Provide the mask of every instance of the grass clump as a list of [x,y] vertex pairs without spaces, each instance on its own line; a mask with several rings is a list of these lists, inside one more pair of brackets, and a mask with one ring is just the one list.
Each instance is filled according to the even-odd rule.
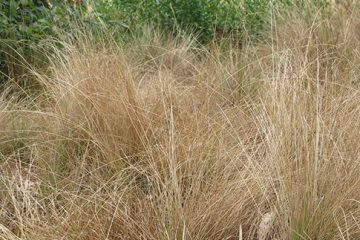
[[3,92],[0,101],[0,187],[0,237],[6,239],[257,239],[356,239],[360,237],[359,202],[360,104],[358,63],[359,59],[358,12],[339,7],[327,20],[315,18],[305,21],[301,12],[293,12],[291,21],[276,23],[269,34],[269,42],[248,43],[240,48],[227,39],[209,46],[200,46],[190,37],[165,38],[150,29],[130,42],[117,44],[105,37],[101,41],[88,35],[66,43],[50,57],[50,76],[34,73],[42,89],[36,97],[19,98],[9,86],[10,95]]

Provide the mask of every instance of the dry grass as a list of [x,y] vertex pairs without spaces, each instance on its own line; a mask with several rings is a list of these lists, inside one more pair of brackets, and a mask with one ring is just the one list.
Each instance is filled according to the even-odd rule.
[[224,41],[209,47],[196,47],[190,39],[162,40],[159,35],[148,33],[138,41],[120,46],[92,42],[90,38],[75,44],[64,44],[64,48],[52,60],[51,77],[37,76],[45,90],[39,98],[19,101],[13,94],[3,93],[0,99],[0,204],[0,238],[9,240],[20,239],[257,239],[360,239],[360,113],[359,70],[360,54],[359,15],[341,9],[327,20],[314,19],[306,22],[295,13],[288,22],[275,25],[269,43],[250,44],[240,49]]

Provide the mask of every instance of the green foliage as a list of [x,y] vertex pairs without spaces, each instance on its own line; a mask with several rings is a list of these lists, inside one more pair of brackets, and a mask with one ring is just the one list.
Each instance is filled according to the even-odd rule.
[[68,26],[73,17],[81,15],[80,10],[68,4],[67,1],[29,0],[0,0],[0,34],[2,41],[25,40],[37,41],[44,38],[44,37],[55,33],[59,28],[63,28]]
[[38,45],[41,40],[56,35],[59,30],[67,28],[74,17],[82,15],[79,9],[69,5],[67,1],[28,0],[0,0],[0,70],[2,74],[0,76],[0,84],[8,78],[14,79],[20,77],[25,72],[24,65],[28,62],[33,64],[40,63],[41,56]]
[[235,30],[238,26],[232,23],[229,21],[236,20],[236,16],[231,19],[229,18],[227,22],[223,21],[223,17],[219,17],[219,15],[228,14],[230,9],[227,9],[229,4],[216,0],[195,0],[191,1],[175,0],[114,0],[114,5],[121,15],[121,18],[129,28],[131,30],[136,30],[138,26],[138,23],[153,24],[157,26],[162,30],[173,33],[189,32],[194,32],[199,35],[200,39],[207,42],[214,34],[215,26],[218,24],[225,24],[232,25]]
[[269,27],[269,19],[276,16],[279,11],[285,11],[294,7],[301,9],[308,12],[313,12],[322,9],[329,9],[330,4],[330,0],[298,0],[300,1],[291,0],[193,0],[189,1],[185,0],[113,0],[108,2],[108,9],[113,9],[112,12],[116,12],[116,17],[127,30],[135,31],[143,24],[152,24],[156,26],[161,30],[177,34],[184,32],[196,33],[202,42],[207,42],[219,33],[226,35],[230,33],[240,39],[249,38],[253,40],[262,38],[264,31]]
[[276,0],[272,1],[264,0],[194,0],[190,1],[178,0],[113,0],[113,5],[119,13],[121,19],[131,30],[136,29],[139,23],[149,23],[157,25],[161,29],[170,32],[176,33],[189,31],[198,34],[201,41],[206,42],[213,38],[215,34],[219,32],[223,34],[234,33],[238,36],[245,34],[253,38],[259,38],[261,33],[267,26],[267,22],[272,5],[287,4],[288,0]]
[[73,0],[0,0],[0,71],[4,74],[0,74],[0,86],[2,79],[13,78],[23,73],[23,66],[25,61],[38,65],[42,56],[38,54],[39,44],[43,39],[56,36],[64,29],[70,35],[77,31],[79,25],[86,26],[88,30],[97,29],[105,29],[122,34],[128,32],[136,32],[147,24],[154,25],[161,31],[172,34],[195,33],[202,43],[207,43],[215,37],[230,34],[240,41],[247,39],[257,40],[263,38],[263,34],[268,27],[270,18],[276,16],[277,11],[284,9],[289,9],[294,6],[304,9],[308,12],[312,12],[312,9],[325,9],[329,7],[329,0],[301,0],[297,1],[291,0],[165,0],[82,0],[79,4],[75,4]]

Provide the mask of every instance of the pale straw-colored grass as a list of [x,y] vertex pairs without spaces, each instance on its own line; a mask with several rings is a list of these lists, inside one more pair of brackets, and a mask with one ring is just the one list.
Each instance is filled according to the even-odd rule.
[[76,43],[66,43],[51,60],[51,76],[37,76],[44,89],[40,98],[20,102],[4,94],[0,101],[0,187],[0,238],[7,239],[257,239],[360,239],[360,148],[359,35],[357,14],[341,10],[328,20],[314,19],[306,22],[295,13],[289,21],[275,25],[268,43],[248,44],[239,48],[226,41],[206,47],[200,47],[188,39],[163,39],[149,32],[144,38],[122,45],[94,41],[89,37]]

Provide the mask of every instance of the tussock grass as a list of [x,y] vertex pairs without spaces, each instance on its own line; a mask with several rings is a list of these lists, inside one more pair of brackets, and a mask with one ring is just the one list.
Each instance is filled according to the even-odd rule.
[[358,14],[341,9],[329,19],[305,21],[295,12],[291,21],[274,25],[269,42],[236,47],[225,41],[207,47],[197,46],[190,38],[165,39],[149,31],[140,39],[120,46],[107,41],[97,42],[88,37],[75,43],[63,43],[63,47],[51,60],[51,76],[37,76],[44,90],[38,98],[22,100],[13,95],[3,93],[0,99],[0,187],[0,237],[4,239],[278,239],[356,239],[360,237],[360,180],[360,149],[359,34],[356,27],[359,23]]

